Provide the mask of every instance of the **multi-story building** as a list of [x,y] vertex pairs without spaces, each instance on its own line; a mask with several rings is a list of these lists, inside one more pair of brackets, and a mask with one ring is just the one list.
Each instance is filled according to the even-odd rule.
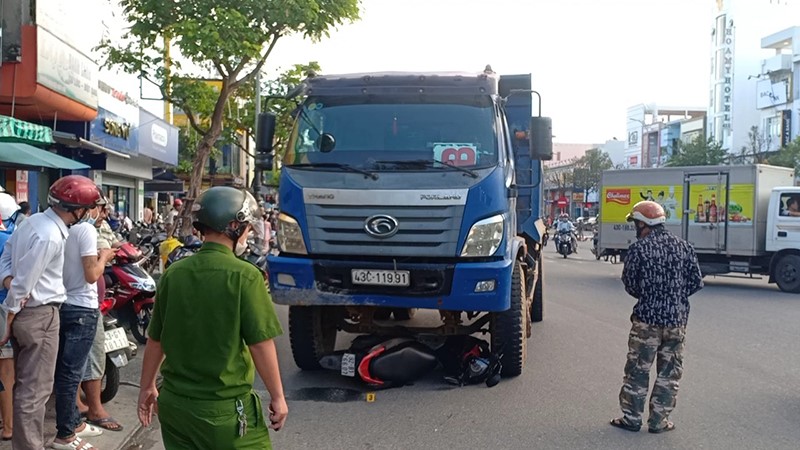
[[[776,151],[795,139],[800,133],[800,91],[796,88],[800,82],[800,26],[794,26],[769,35],[761,39],[761,49],[771,50],[774,54],[762,60],[761,68],[756,85],[756,107],[758,111],[765,144],[769,151]],[[800,16],[796,20],[800,24]]]
[[[0,3],[1,30],[0,115],[7,116],[2,122],[24,132],[14,134],[12,144],[17,146],[19,159],[0,162],[0,183],[15,191],[18,201],[28,200],[34,209],[46,206],[47,188],[56,178],[71,173],[88,176],[101,186],[120,212],[135,219],[140,218],[145,203],[144,182],[151,179],[153,166],[173,162],[177,156],[177,140],[174,131],[160,119],[152,117],[148,123],[140,122],[139,97],[127,93],[138,89],[138,81],[119,86],[123,75],[101,71],[95,49],[108,27],[103,22],[113,16],[111,3],[103,0],[84,0],[78,9],[73,3],[56,0],[5,0]],[[41,159],[59,155],[65,157],[48,164]],[[29,130],[36,140],[25,135],[24,130]],[[142,127],[146,127],[146,134],[141,134]],[[123,27],[114,27],[118,33]]]
[[654,104],[638,104],[628,108],[626,124],[627,128],[627,136],[624,153],[625,155],[624,168],[646,168],[663,166],[669,159],[677,141],[681,139],[684,125],[689,125],[693,130],[698,120],[702,121],[707,111],[701,107],[673,106],[666,106]]
[[[775,132],[783,118],[771,119],[757,109],[760,95],[759,85],[766,89],[772,89],[765,82],[768,77],[770,82],[780,84],[781,79],[779,73],[765,77],[763,65],[786,72],[789,56],[775,55],[775,50],[784,50],[776,47],[787,41],[789,33],[777,39],[767,38],[759,47],[758,42],[770,33],[796,25],[800,18],[800,0],[717,0],[708,3],[714,8],[714,21],[711,28],[711,80],[709,98],[707,135],[721,143],[722,147],[732,153],[737,154],[748,145],[750,131],[755,125],[765,137]],[[791,44],[796,55],[797,44]],[[769,119],[769,123],[764,122],[764,118]]]

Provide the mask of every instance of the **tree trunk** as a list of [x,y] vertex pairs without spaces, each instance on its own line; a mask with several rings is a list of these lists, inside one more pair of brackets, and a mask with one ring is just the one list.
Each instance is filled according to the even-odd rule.
[[231,94],[228,88],[227,80],[223,80],[223,85],[217,102],[215,108],[208,131],[204,134],[198,145],[193,162],[193,164],[188,192],[183,204],[180,216],[182,225],[180,230],[176,230],[175,234],[182,237],[187,236],[192,234],[192,206],[195,200],[200,194],[206,163],[216,142],[219,138],[223,130],[224,108]]

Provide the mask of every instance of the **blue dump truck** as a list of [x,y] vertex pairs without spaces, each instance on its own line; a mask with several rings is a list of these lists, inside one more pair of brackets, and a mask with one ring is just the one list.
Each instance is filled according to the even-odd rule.
[[[396,335],[442,336],[490,333],[492,351],[500,351],[504,377],[522,373],[531,323],[543,320],[542,264],[540,238],[545,231],[540,215],[542,195],[542,160],[552,158],[551,119],[532,115],[533,96],[542,99],[531,87],[531,75],[498,76],[488,67],[479,73],[375,73],[308,77],[294,92],[304,98],[294,113],[295,124],[281,164],[277,236],[279,254],[268,257],[271,293],[275,303],[289,306],[289,333],[294,360],[302,370],[320,369],[320,359],[335,350],[337,332]],[[440,321],[426,326],[407,321],[417,309],[438,310]],[[264,139],[271,141],[272,131]]]

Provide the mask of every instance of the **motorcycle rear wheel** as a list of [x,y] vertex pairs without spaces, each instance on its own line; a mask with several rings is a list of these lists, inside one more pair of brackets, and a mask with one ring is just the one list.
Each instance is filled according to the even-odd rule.
[[101,381],[101,385],[102,389],[100,399],[102,404],[104,404],[112,400],[118,392],[120,383],[120,374],[119,369],[107,354],[106,357],[105,372]]
[[131,333],[138,342],[143,345],[147,343],[147,331],[152,315],[153,304],[148,304],[143,306],[139,313],[132,316],[130,325]]

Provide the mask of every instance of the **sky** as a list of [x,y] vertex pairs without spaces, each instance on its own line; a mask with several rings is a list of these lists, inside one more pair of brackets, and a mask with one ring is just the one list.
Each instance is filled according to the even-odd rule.
[[705,106],[708,102],[710,62],[711,0],[362,0],[361,21],[341,26],[317,43],[290,36],[281,39],[267,62],[267,69],[275,71],[290,67],[293,63],[319,62],[323,73],[386,71],[482,71],[487,63],[499,74],[532,73],[534,90],[542,94],[542,115],[553,117],[554,141],[565,143],[602,143],[609,139],[625,137],[627,107],[641,103],[655,103],[672,106]]

